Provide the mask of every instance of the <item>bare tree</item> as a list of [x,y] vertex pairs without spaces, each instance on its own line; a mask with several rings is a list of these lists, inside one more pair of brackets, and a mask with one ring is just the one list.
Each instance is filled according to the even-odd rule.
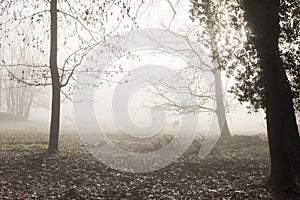
[[[51,0],[52,1],[42,1],[32,2],[29,4],[16,1],[1,2],[1,10],[7,14],[2,16],[3,20],[1,27],[7,26],[3,36],[9,41],[5,44],[13,45],[9,40],[9,32],[15,31],[20,24],[25,24],[29,25],[29,30],[32,30],[34,36],[28,42],[28,46],[32,46],[42,52],[49,55],[50,63],[36,66],[32,66],[31,63],[21,63],[29,67],[48,67],[49,70],[42,80],[38,78],[33,81],[22,79],[11,72],[11,76],[18,81],[28,85],[43,86],[52,85],[52,101],[49,145],[48,150],[51,152],[56,152],[58,148],[58,144],[60,117],[60,111],[61,93],[68,99],[72,93],[72,86],[75,81],[74,76],[80,70],[80,66],[86,55],[95,47],[102,44],[111,35],[116,32],[117,28],[122,24],[125,28],[130,28],[136,26],[134,14],[139,11],[139,4],[135,5],[136,10],[132,10],[128,1],[107,1],[88,3]],[[13,65],[18,66],[20,63],[9,63],[3,59],[1,66],[8,66]],[[46,36],[46,40],[41,40],[38,35]],[[18,36],[24,38],[24,32]],[[110,50],[116,50],[113,46]],[[44,49],[50,49],[49,53]],[[63,88],[67,86],[67,90],[63,90]],[[2,48],[7,47],[2,44]]]
[[[191,39],[195,33],[195,29],[189,29],[184,38],[185,42],[190,48],[191,59],[198,58],[194,63],[188,61],[185,66],[178,70],[177,76],[190,81],[188,85],[184,84],[180,84],[181,80],[175,77],[169,78],[167,82],[165,81],[157,80],[153,82],[151,92],[157,96],[162,98],[163,102],[155,102],[156,104],[155,108],[158,109],[172,111],[178,115],[191,113],[212,112],[216,113],[221,131],[221,138],[227,138],[231,136],[226,118],[225,99],[225,92],[223,85],[221,71],[216,62],[212,58],[211,54],[204,51],[204,49],[196,49],[191,43]],[[187,101],[183,105],[174,98],[176,95],[189,96],[193,96],[198,102]],[[213,82],[207,83],[204,76],[209,76],[213,77]],[[210,61],[202,59],[202,56],[208,54]],[[159,44],[162,49],[165,47],[161,44]],[[176,52],[176,49],[173,50],[180,55],[180,52]],[[200,42],[198,46],[203,46]],[[215,108],[211,106],[215,103]]]
[[[2,109],[7,112],[16,119],[23,120],[28,120],[31,109],[33,105],[37,105],[35,101],[35,97],[41,94],[43,88],[37,88],[22,82],[22,80],[35,80],[37,75],[40,77],[47,75],[47,69],[40,68],[36,69],[20,64],[16,65],[5,65],[1,70],[1,95],[2,99],[1,104]],[[26,44],[20,42],[19,46],[9,45],[6,49],[2,51],[1,56],[2,61],[6,60],[10,60],[10,64],[16,61],[18,63],[30,63],[34,66],[44,59],[44,56],[41,52],[29,51],[26,48]],[[28,41],[28,37],[24,37],[24,41]],[[19,80],[14,77],[19,77]],[[16,39],[14,42],[18,42]]]

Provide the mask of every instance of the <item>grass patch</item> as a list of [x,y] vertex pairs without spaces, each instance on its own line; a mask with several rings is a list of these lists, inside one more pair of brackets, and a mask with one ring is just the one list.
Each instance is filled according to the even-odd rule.
[[[0,150],[5,151],[24,151],[28,152],[39,151],[47,151],[48,147],[48,144],[41,144],[37,143],[29,144],[15,144],[9,143],[11,144],[4,144],[0,145]],[[59,149],[58,153],[62,155],[68,155],[70,154],[86,156],[86,155],[90,155],[89,151],[84,148],[86,147],[80,146],[78,145],[77,147],[73,146],[74,147],[64,147]]]
[[45,144],[41,144],[35,143],[33,144],[2,144],[1,146],[1,150],[11,150],[9,151],[18,150],[30,151],[37,150],[46,150],[48,146]]

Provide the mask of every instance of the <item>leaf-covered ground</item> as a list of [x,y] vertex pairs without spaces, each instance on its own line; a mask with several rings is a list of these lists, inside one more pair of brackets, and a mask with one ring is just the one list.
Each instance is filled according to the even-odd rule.
[[139,174],[126,173],[111,169],[106,166],[91,156],[81,147],[73,134],[64,133],[60,137],[62,146],[59,153],[55,155],[46,153],[46,145],[47,135],[33,131],[25,134],[20,132],[12,133],[4,128],[0,133],[2,144],[0,155],[0,199],[244,199],[300,199],[295,194],[274,192],[265,185],[269,172],[269,158],[267,142],[259,137],[236,136],[229,140],[221,142],[209,156],[201,161],[195,151],[190,151],[172,164],[163,169],[149,173]]

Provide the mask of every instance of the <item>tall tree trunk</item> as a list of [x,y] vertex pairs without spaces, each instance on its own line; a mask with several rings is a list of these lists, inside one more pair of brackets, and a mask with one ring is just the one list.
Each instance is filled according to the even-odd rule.
[[32,104],[35,94],[34,92],[36,91],[32,91],[32,88],[31,88],[27,90],[27,93],[29,96],[27,100],[27,103],[25,105],[24,116],[24,120],[29,120],[29,116]]
[[7,87],[9,88],[5,90],[6,94],[6,102],[7,112],[10,113],[10,107],[11,109],[10,100],[11,102],[10,95],[10,85],[9,85],[7,80],[5,85],[6,89]]
[[206,0],[205,5],[205,10],[206,16],[208,19],[208,25],[207,23],[209,34],[209,42],[211,49],[211,55],[213,62],[217,68],[216,69],[212,69],[214,74],[215,84],[216,101],[217,107],[217,115],[219,126],[221,130],[221,138],[227,138],[231,137],[230,131],[228,126],[227,121],[224,103],[224,97],[223,93],[221,73],[220,64],[218,61],[218,49],[216,33],[218,32],[215,24],[213,23],[215,19],[214,14],[211,7],[212,7],[212,2]]
[[0,70],[0,113],[2,110],[2,67]]
[[243,5],[245,9],[245,17],[254,32],[255,36],[254,43],[256,47],[258,55],[263,72],[265,91],[265,97],[269,146],[271,161],[271,167],[270,182],[273,187],[277,189],[293,188],[295,185],[295,175],[292,170],[293,168],[290,161],[291,148],[296,147],[294,141],[299,140],[299,134],[297,128],[290,88],[287,77],[283,68],[279,52],[278,43],[280,27],[279,26],[279,10],[280,0],[244,0]]
[[217,115],[219,124],[221,131],[221,138],[230,138],[231,136],[227,121],[225,108],[224,101],[224,97],[222,85],[221,71],[218,69],[217,68],[214,72],[215,84],[216,101],[217,107]]
[[50,135],[49,142],[48,151],[52,153],[57,152],[58,148],[59,131],[60,119],[60,93],[61,85],[59,80],[59,76],[57,64],[57,0],[51,0],[51,33],[50,54],[50,70],[52,82],[52,105],[51,110]]

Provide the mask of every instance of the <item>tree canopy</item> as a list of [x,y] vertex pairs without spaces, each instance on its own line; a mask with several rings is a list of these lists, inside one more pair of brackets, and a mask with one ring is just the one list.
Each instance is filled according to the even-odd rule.
[[[300,111],[300,56],[299,58],[300,50],[300,17],[299,19],[300,11],[300,0],[286,0],[281,2],[279,15],[280,17],[280,28],[279,49],[284,68],[286,70],[291,87],[294,103],[295,110]],[[237,97],[241,101],[251,102],[251,109],[256,110],[260,108],[266,108],[263,81],[263,74],[261,70],[258,66],[260,61],[257,57],[257,53],[253,43],[254,36],[251,30],[247,29],[247,42],[244,48],[238,58],[242,63],[241,67],[236,68],[235,71],[237,72],[235,77],[238,82],[236,84],[231,90]]]

